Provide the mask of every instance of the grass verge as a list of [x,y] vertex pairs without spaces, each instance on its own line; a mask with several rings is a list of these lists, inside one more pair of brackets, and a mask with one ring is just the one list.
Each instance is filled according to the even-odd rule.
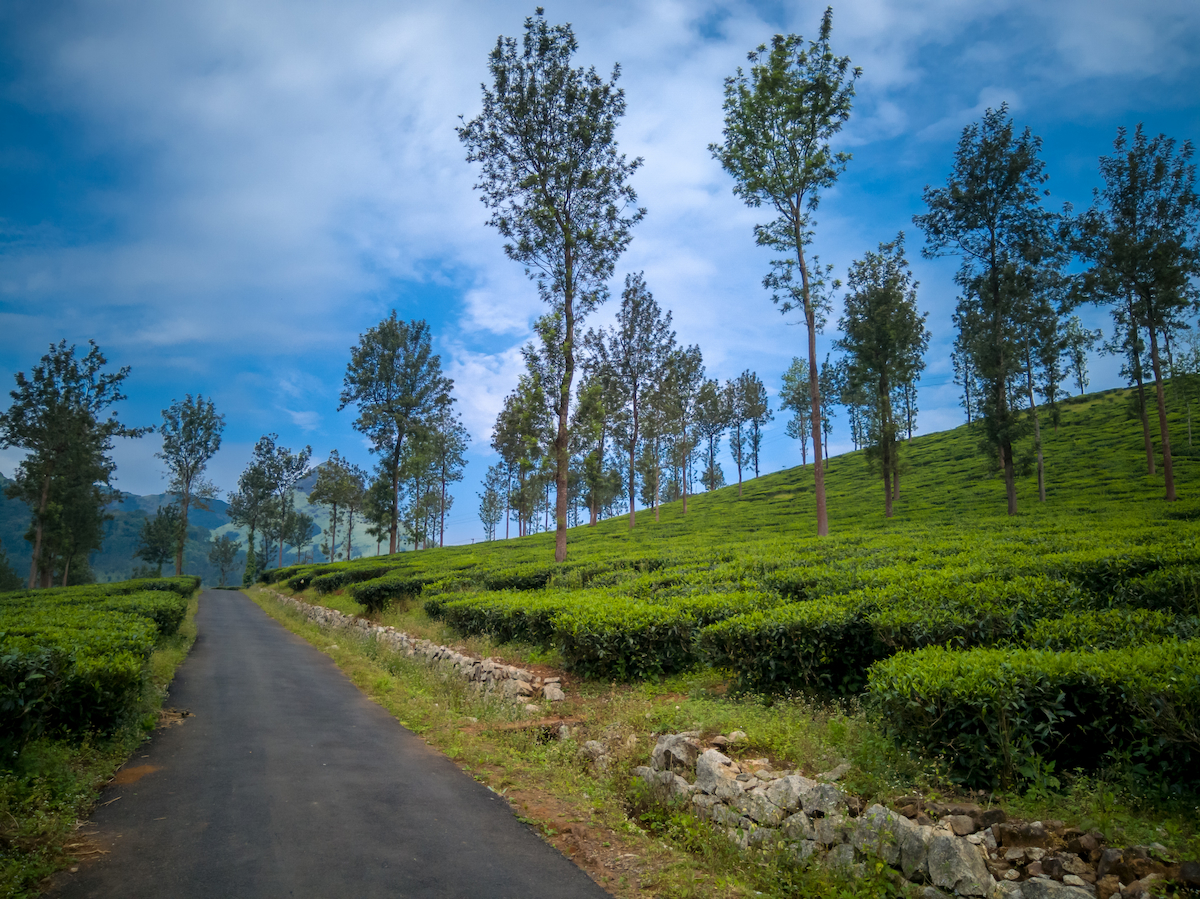
[[150,677],[137,715],[111,737],[86,737],[83,741],[43,738],[29,743],[9,769],[0,768],[0,896],[19,898],[36,896],[45,878],[95,851],[79,832],[80,823],[87,818],[103,786],[157,725],[167,689],[179,664],[185,659],[196,637],[195,615],[199,596],[192,596],[185,619],[176,634],[161,639],[148,662]]

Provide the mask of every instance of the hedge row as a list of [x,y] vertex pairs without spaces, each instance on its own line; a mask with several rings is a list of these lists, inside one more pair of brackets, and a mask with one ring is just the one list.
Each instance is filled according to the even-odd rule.
[[1200,784],[1200,641],[1173,641],[1129,649],[1061,652],[1023,649],[988,649],[952,651],[937,647],[895,655],[872,668],[865,703],[884,729],[901,743],[944,756],[969,784],[980,785],[1008,780],[1029,763],[1052,762],[1060,768],[1093,770],[1112,760],[1134,763],[1165,783],[1193,789]]

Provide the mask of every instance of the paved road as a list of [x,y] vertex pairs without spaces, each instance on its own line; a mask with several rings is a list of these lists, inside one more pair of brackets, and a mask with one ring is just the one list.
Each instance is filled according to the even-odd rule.
[[514,816],[508,805],[363,696],[326,656],[282,627],[239,592],[210,590],[200,598],[197,641],[174,681],[168,704],[195,714],[180,725],[159,731],[127,764],[123,774],[105,792],[93,820],[108,856],[57,877],[48,895],[59,899],[160,899],[227,899],[417,897],[600,899],[609,895]]

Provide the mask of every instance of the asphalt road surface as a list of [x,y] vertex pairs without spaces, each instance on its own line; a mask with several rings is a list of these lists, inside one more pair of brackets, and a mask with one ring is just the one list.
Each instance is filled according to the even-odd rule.
[[209,590],[200,597],[197,641],[173,682],[168,705],[193,713],[179,725],[157,731],[105,791],[93,819],[96,842],[109,853],[55,879],[48,895],[63,899],[191,899],[427,897],[601,899],[609,895],[514,816],[509,806],[365,697],[326,656],[278,624],[241,593]]

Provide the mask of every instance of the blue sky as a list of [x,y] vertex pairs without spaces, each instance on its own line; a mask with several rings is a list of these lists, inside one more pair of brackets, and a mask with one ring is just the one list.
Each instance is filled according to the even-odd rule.
[[[227,419],[225,442],[209,471],[221,488],[232,489],[258,435],[275,430],[286,446],[312,445],[318,458],[335,449],[367,466],[373,460],[336,401],[351,345],[388,312],[429,320],[474,443],[447,534],[458,543],[481,537],[474,491],[488,463],[490,425],[520,371],[519,350],[541,308],[534,288],[488,228],[454,126],[477,112],[488,52],[499,34],[519,35],[532,3],[196,0],[187,4],[8,0],[0,5],[0,383],[32,365],[52,341],[97,341],[114,365],[132,365],[123,417],[133,424],[153,423],[171,400],[188,392],[212,396]],[[933,338],[920,397],[920,430],[940,430],[963,421],[949,367],[956,261],[919,259],[920,237],[911,224],[925,184],[943,184],[961,128],[1001,102],[1043,139],[1052,205],[1086,205],[1119,124],[1197,141],[1200,134],[1200,5],[1190,0],[1142,3],[871,0],[834,5],[834,46],[863,69],[854,113],[840,141],[855,156],[838,185],[821,201],[814,250],[843,276],[849,262],[904,228]],[[618,2],[546,4],[549,20],[572,22],[580,44],[579,61],[606,71],[620,61],[629,111],[617,135],[623,151],[646,161],[633,180],[648,213],[615,275],[642,270],[659,303],[673,310],[680,340],[701,345],[710,375],[726,379],[751,367],[774,393],[792,356],[804,354],[802,329],[786,325],[760,285],[768,257],[752,244],[756,213],[740,204],[706,146],[720,138],[722,83],[751,49],[777,32],[815,33],[824,3]],[[164,483],[153,437],[118,446],[118,487],[136,493],[160,492]],[[767,434],[763,466],[768,472],[799,462],[780,416]],[[1095,357],[1092,389],[1118,385],[1116,362]],[[849,448],[844,417],[835,421],[834,450]],[[10,474],[17,456],[0,452],[0,469]],[[1084,310],[1093,327],[1107,324],[1103,312]],[[608,321],[612,303],[588,324]]]

